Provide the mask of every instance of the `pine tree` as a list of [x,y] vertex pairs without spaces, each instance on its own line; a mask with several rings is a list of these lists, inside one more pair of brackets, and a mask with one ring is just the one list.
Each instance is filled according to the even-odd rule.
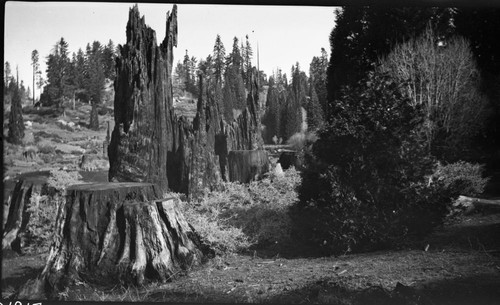
[[49,104],[54,104],[59,108],[62,104],[64,99],[72,95],[70,91],[71,88],[69,83],[70,61],[68,57],[68,44],[62,37],[56,44],[53,49],[47,60],[47,81],[48,83],[45,89],[47,93],[43,96],[47,99],[43,102]]
[[[183,95],[184,90],[186,90],[184,78],[185,73],[184,68],[184,66],[179,60],[176,65],[174,71],[174,77],[173,82],[174,88],[178,93],[176,94]],[[177,91],[182,91],[180,92]]]
[[302,127],[302,106],[306,105],[306,101],[307,78],[304,72],[300,71],[298,63],[294,66],[292,66],[292,82],[290,87],[287,83],[286,75],[283,75],[279,81],[283,82],[283,86],[287,90],[282,91],[280,95],[281,96],[282,114],[282,135],[287,139],[296,133],[301,131]]
[[189,60],[188,62],[189,68],[189,80],[190,90],[188,90],[196,96],[198,96],[200,92],[198,92],[199,88],[196,83],[197,81],[197,77],[198,73],[197,68],[197,61],[196,57],[192,56]]
[[241,69],[242,61],[242,57],[238,43],[239,43],[238,37],[234,37],[233,40],[233,44],[232,51],[229,56],[229,64],[236,68],[238,73],[240,73]]
[[247,88],[249,88],[251,79],[252,68],[252,64],[251,62],[253,54],[252,48],[249,39],[248,35],[246,35],[246,41],[244,55],[244,70],[245,76],[244,78]]
[[10,63],[7,61],[4,66],[4,87],[5,89],[9,88],[9,81],[11,76],[11,72]]
[[188,54],[188,50],[186,50],[183,61],[183,70],[184,74],[182,78],[186,89],[186,91],[191,92],[192,87],[191,84],[191,76],[192,74],[190,62],[190,58]]
[[104,72],[105,78],[110,79],[114,79],[116,73],[115,68],[115,61],[116,55],[115,51],[116,49],[112,40],[110,39],[107,45],[103,47],[102,54],[103,58]]
[[87,55],[86,53],[87,61],[86,79],[87,90],[90,100],[92,104],[92,108],[90,120],[90,128],[96,130],[99,128],[98,118],[97,111],[97,107],[102,101],[102,95],[104,88],[105,83],[104,66],[102,54],[102,46],[98,41],[94,41],[91,48],[89,44],[87,47]]
[[215,82],[217,83],[222,82],[222,78],[224,73],[225,49],[223,43],[222,43],[220,35],[218,34],[216,38],[216,39],[213,51],[214,69]]
[[9,121],[8,128],[9,126],[7,142],[14,144],[21,144],[24,137],[24,123],[22,113],[22,104],[20,92],[17,82],[13,81],[10,85],[9,88],[13,95],[12,96],[11,107],[9,117]]
[[273,77],[270,77],[269,82],[269,88],[267,93],[266,106],[266,112],[264,117],[263,122],[266,127],[266,139],[265,139],[267,143],[272,143],[274,138],[282,138],[282,135],[280,131],[281,119],[281,109],[278,97],[279,93]]
[[72,84],[74,89],[75,95],[85,100],[89,100],[88,94],[86,91],[87,88],[85,76],[86,74],[86,62],[85,55],[80,47],[76,54],[73,54],[72,61]]
[[319,99],[314,86],[311,81],[307,107],[306,105],[307,117],[308,130],[315,131],[319,129],[323,126],[324,120],[323,115],[323,111],[320,104]]
[[36,49],[32,51],[31,58],[33,70],[33,104],[35,104],[35,93],[36,83],[36,79],[39,74],[38,72],[39,70],[39,54],[37,50]]
[[310,65],[309,74],[311,79],[311,83],[314,87],[315,92],[317,93],[318,99],[323,111],[326,111],[327,103],[327,77],[328,59],[328,55],[325,49],[321,47],[321,57],[314,56],[312,60]]

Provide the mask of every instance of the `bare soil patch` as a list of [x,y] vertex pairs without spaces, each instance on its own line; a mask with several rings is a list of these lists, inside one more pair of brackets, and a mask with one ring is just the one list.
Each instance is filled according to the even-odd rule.
[[[185,274],[178,274],[173,281],[166,284],[149,283],[141,287],[127,287],[114,283],[76,283],[60,294],[60,298],[64,300],[182,302],[260,302],[283,303],[376,304],[494,304],[500,302],[500,242],[498,238],[500,231],[500,214],[488,215],[477,214],[465,217],[453,224],[445,227],[420,243],[411,245],[401,250],[327,257],[283,258],[278,254],[273,257],[266,256],[264,251],[244,255],[240,254],[214,258],[206,264]],[[7,296],[28,278],[34,278],[44,265],[43,256],[14,256],[3,259],[2,294]]]

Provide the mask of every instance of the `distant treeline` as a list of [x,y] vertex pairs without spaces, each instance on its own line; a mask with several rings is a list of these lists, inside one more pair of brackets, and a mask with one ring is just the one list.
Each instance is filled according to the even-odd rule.
[[[305,126],[303,121],[302,108],[307,111],[307,126],[311,129],[317,129],[322,125],[323,117],[323,110],[326,106],[326,71],[328,64],[328,55],[322,47],[321,55],[312,59],[309,71],[309,79],[300,68],[298,63],[291,67],[291,79],[289,83],[286,73],[278,68],[269,79],[263,71],[258,71],[258,84],[261,92],[267,89],[267,95],[265,108],[262,113],[262,122],[265,127],[263,134],[267,143],[284,141],[294,134],[303,130]],[[245,43],[240,44],[238,38],[234,36],[231,52],[226,55],[226,50],[219,35],[217,35],[212,54],[201,60],[189,56],[187,49],[183,61],[178,62],[174,71],[174,93],[182,96],[186,91],[196,96],[200,94],[197,80],[198,74],[202,77],[209,96],[218,102],[227,121],[233,121],[236,112],[246,106],[247,93],[250,85],[252,71],[257,71],[256,67],[251,64],[255,54],[247,35]]]

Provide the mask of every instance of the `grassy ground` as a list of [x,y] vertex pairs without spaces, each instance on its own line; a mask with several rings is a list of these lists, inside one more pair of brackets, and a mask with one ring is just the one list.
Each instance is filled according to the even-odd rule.
[[[58,111],[54,109],[42,108],[38,111],[30,107],[25,107],[28,114],[23,114],[24,122],[31,122],[31,126],[26,128],[23,145],[13,145],[4,141],[4,181],[14,177],[19,174],[29,171],[43,170],[64,167],[69,170],[78,170],[79,163],[83,154],[98,156],[103,156],[103,148],[102,144],[106,137],[108,121],[113,129],[113,120],[111,111],[99,116],[100,127],[98,131],[87,129],[91,105],[78,103],[76,108],[66,107],[63,115],[59,115]],[[23,152],[32,149],[38,150],[37,158],[23,158]],[[71,122],[76,124],[72,127],[63,125]],[[4,140],[9,129],[4,127]],[[4,117],[4,121],[8,121],[8,117]]]

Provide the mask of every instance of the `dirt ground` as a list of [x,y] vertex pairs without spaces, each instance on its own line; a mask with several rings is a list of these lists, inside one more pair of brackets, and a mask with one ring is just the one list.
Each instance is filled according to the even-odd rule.
[[[77,283],[59,294],[61,300],[87,301],[216,302],[243,302],[355,304],[499,304],[500,298],[500,214],[477,214],[464,217],[452,225],[448,225],[422,242],[397,251],[387,251],[331,257],[316,257],[284,258],[278,254],[273,257],[265,257],[258,252],[245,255],[241,254],[215,258],[185,274],[180,274],[172,281],[166,284],[151,283],[140,287],[129,287],[119,286],[114,283]],[[7,297],[28,279],[33,278],[42,270],[46,257],[42,255],[32,256],[21,256],[7,252],[2,264],[2,296]]]

